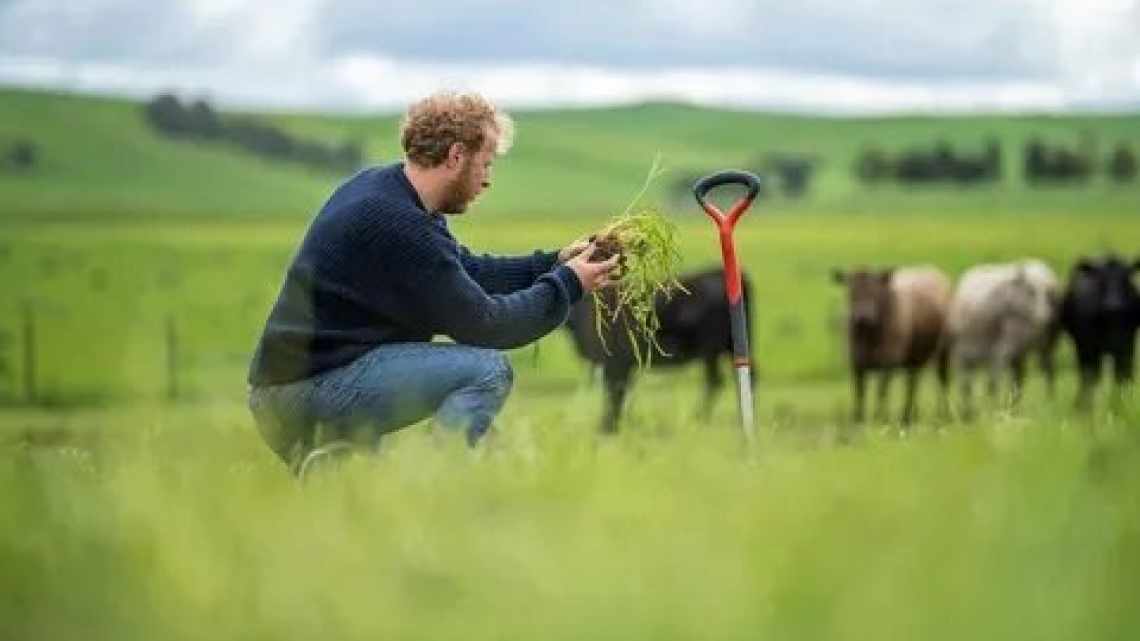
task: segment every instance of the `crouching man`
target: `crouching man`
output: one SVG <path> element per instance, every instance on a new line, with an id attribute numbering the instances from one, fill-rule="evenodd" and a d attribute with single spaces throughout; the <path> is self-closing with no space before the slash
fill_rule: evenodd
<path id="1" fill-rule="evenodd" d="M 312 222 L 288 270 L 251 362 L 249 403 L 260 433 L 270 447 L 297 475 L 348 448 L 375 446 L 382 435 L 432 416 L 445 427 L 463 431 L 472 446 L 486 433 L 510 391 L 513 373 L 501 350 L 523 346 L 559 327 L 584 293 L 610 284 L 617 258 L 591 264 L 592 247 L 579 240 L 563 249 L 518 257 L 474 255 L 450 234 L 445 216 L 460 214 L 491 182 L 492 162 L 509 148 L 514 128 L 511 119 L 479 95 L 447 93 L 426 98 L 410 106 L 400 129 L 405 161 L 362 171 L 337 188 Z M 450 337 L 454 343 L 430 342 L 435 335 Z"/>

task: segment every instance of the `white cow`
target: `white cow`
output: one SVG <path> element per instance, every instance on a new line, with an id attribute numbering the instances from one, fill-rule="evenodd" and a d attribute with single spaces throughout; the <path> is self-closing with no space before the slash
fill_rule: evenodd
<path id="1" fill-rule="evenodd" d="M 969 269 L 961 276 L 950 308 L 947 325 L 951 364 L 959 372 L 964 414 L 973 414 L 971 394 L 973 373 L 980 367 L 988 367 L 990 396 L 996 398 L 1002 374 L 1008 369 L 1012 371 L 1011 399 L 1016 403 L 1024 381 L 1026 355 L 1037 351 L 1051 394 L 1054 386 L 1053 353 L 1058 333 L 1058 307 L 1061 295 L 1059 282 L 1052 270 L 1040 260 L 1027 259 L 1012 263 L 981 265 Z"/>

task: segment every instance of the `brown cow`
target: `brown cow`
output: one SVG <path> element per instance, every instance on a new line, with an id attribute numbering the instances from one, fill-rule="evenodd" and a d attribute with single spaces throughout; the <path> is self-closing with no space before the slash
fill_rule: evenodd
<path id="1" fill-rule="evenodd" d="M 942 406 L 945 410 L 948 375 L 946 358 L 942 350 L 946 317 L 951 298 L 951 282 L 944 274 L 931 266 L 914 267 L 873 271 L 863 268 L 847 272 L 834 270 L 834 281 L 847 287 L 849 301 L 848 324 L 849 353 L 855 398 L 854 421 L 864 421 L 866 377 L 869 372 L 880 372 L 877 415 L 880 420 L 887 418 L 886 401 L 890 378 L 896 368 L 904 368 L 907 373 L 906 400 L 902 416 L 902 423 L 910 424 L 915 416 L 915 398 L 918 376 L 923 366 L 937 355 L 939 381 L 942 388 Z"/>

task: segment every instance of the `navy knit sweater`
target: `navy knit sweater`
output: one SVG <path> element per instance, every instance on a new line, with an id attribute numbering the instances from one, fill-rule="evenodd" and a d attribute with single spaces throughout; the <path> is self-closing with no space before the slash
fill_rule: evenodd
<path id="1" fill-rule="evenodd" d="M 293 382 L 347 364 L 380 344 L 399 342 L 426 342 L 439 333 L 467 345 L 501 349 L 519 347 L 537 339 L 563 324 L 570 306 L 582 297 L 582 288 L 574 271 L 556 262 L 557 252 L 539 252 L 523 257 L 475 256 L 451 236 L 443 216 L 428 212 L 404 173 L 402 162 L 388 166 L 364 170 L 338 188 L 314 219 L 287 272 L 282 289 L 268 319 L 251 364 L 248 381 L 255 386 Z"/>

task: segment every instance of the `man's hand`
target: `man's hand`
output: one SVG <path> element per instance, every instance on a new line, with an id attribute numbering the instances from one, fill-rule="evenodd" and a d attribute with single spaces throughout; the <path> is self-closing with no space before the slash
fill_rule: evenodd
<path id="1" fill-rule="evenodd" d="M 570 260 L 579 255 L 590 245 L 590 239 L 584 238 L 579 238 L 560 250 L 559 250 L 557 258 L 558 263 L 566 263 Z"/>
<path id="2" fill-rule="evenodd" d="M 619 266 L 620 255 L 615 255 L 604 261 L 592 263 L 588 261 L 596 249 L 596 244 L 588 243 L 584 249 L 579 252 L 565 264 L 574 271 L 580 282 L 584 292 L 589 292 L 615 284 L 617 280 L 614 276 L 615 269 Z"/>

